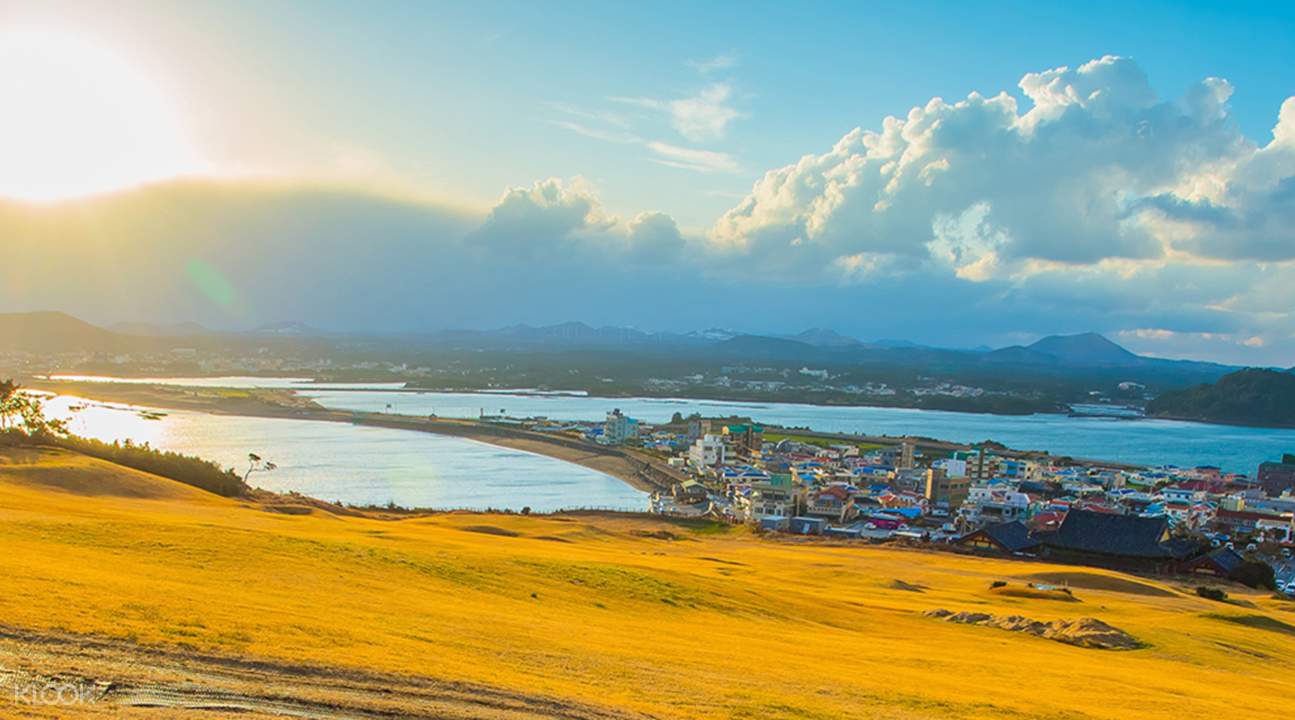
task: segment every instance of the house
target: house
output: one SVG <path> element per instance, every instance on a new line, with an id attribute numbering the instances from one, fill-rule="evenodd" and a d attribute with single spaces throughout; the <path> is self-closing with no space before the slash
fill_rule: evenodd
<path id="1" fill-rule="evenodd" d="M 1244 558 L 1232 548 L 1224 546 L 1188 562 L 1184 567 L 1184 571 L 1192 574 L 1207 575 L 1222 578 L 1227 578 L 1239 567 L 1244 563 Z"/>
<path id="2" fill-rule="evenodd" d="M 1115 568 L 1162 572 L 1171 569 L 1188 549 L 1171 543 L 1168 520 L 1165 516 L 1147 517 L 1126 515 L 1075 508 L 1070 510 L 1055 532 L 1035 536 L 1041 541 L 1040 555 L 1046 558 Z"/>
<path id="3" fill-rule="evenodd" d="M 758 522 L 767 517 L 789 517 L 794 515 L 796 506 L 796 494 L 790 487 L 776 486 L 770 483 L 754 483 L 748 487 L 742 488 L 734 498 L 734 507 L 740 519 L 747 522 Z"/>
<path id="4" fill-rule="evenodd" d="M 1030 516 L 1031 500 L 1025 493 L 1015 491 L 984 486 L 970 487 L 968 496 L 962 507 L 961 512 L 970 526 L 975 527 L 987 524 L 1024 520 Z"/>
<path id="5" fill-rule="evenodd" d="M 852 500 L 853 488 L 842 485 L 830 485 L 810 494 L 806 505 L 805 514 L 810 516 L 823 518 L 835 522 L 847 522 L 853 514 L 853 505 Z"/>
<path id="6" fill-rule="evenodd" d="M 695 503 L 704 502 L 708 496 L 705 486 L 700 482 L 695 479 L 690 478 L 678 483 L 673 486 L 673 494 L 676 500 L 686 503 Z"/>
<path id="7" fill-rule="evenodd" d="M 827 526 L 827 521 L 821 518 L 801 517 L 791 517 L 788 530 L 791 534 L 812 535 L 822 535 Z"/>
<path id="8" fill-rule="evenodd" d="M 954 543 L 960 546 L 975 549 L 1008 554 L 1027 553 L 1037 550 L 1040 544 L 1039 540 L 1034 537 L 1024 523 L 1019 520 L 989 525 L 961 537 Z"/>

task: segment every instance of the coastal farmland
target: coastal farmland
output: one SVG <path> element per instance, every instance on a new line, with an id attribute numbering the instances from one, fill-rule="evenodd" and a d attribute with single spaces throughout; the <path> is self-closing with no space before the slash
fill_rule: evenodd
<path id="1" fill-rule="evenodd" d="M 319 717 L 409 713 L 437 706 L 442 717 L 834 718 L 838 717 L 979 718 L 1259 717 L 1269 714 L 1292 692 L 1295 604 L 1230 586 L 1231 603 L 1206 600 L 1182 585 L 1074 566 L 756 536 L 743 528 L 625 515 L 522 516 L 463 513 L 402 517 L 331 511 L 320 504 L 226 499 L 65 451 L 0 451 L 0 664 L 11 677 L 69 677 L 115 683 L 96 703 L 53 708 L 22 707 L 35 716 L 113 715 L 140 697 L 134 717 L 168 717 L 186 707 L 220 706 L 269 713 L 277 702 L 317 702 Z M 1130 635 L 1139 645 L 1131 650 L 1097 650 L 1020 632 L 927 617 L 934 610 L 1020 617 L 1045 623 L 1093 617 Z M 1070 586 L 1071 599 L 991 588 L 996 581 L 1016 587 L 1037 579 Z M 440 693 L 438 706 L 416 693 Z M 71 637 L 82 650 L 60 652 Z"/>

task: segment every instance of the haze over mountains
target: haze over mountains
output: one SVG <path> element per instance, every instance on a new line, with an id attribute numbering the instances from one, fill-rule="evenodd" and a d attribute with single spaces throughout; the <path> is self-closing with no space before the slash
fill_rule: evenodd
<path id="1" fill-rule="evenodd" d="M 65 358 L 53 367 L 114 373 L 126 357 L 160 373 L 218 372 L 197 361 L 219 356 L 241 368 L 241 357 L 281 357 L 356 379 L 404 379 L 418 387 L 542 387 L 615 395 L 697 392 L 717 399 L 858 404 L 861 393 L 871 393 L 865 403 L 974 412 L 1056 412 L 1091 402 L 1141 405 L 1152 397 L 1168 398 L 1147 413 L 1171 417 L 1265 424 L 1294 423 L 1286 414 L 1268 409 L 1252 418 L 1236 407 L 1234 388 L 1245 387 L 1245 396 L 1288 395 L 1289 371 L 1252 371 L 1215 363 L 1139 356 L 1098 333 L 1047 336 L 1032 343 L 989 350 L 939 348 L 891 340 L 869 342 L 822 327 L 772 337 L 719 328 L 677 333 L 569 322 L 545 326 L 518 324 L 491 330 L 454 330 L 420 334 L 332 333 L 293 320 L 235 332 L 216 332 L 195 323 L 173 325 L 121 324 L 107 330 L 60 312 L 0 314 L 0 334 L 7 350 L 41 355 L 92 354 L 68 364 Z M 707 388 L 689 387 L 701 377 L 709 378 Z M 416 376 L 400 375 L 407 368 L 424 368 Z M 1267 409 L 1271 400 L 1249 404 Z"/>
<path id="2" fill-rule="evenodd" d="M 769 336 L 715 328 L 685 333 L 649 332 L 627 327 L 595 327 L 576 321 L 545 326 L 515 325 L 492 330 L 453 330 L 413 335 L 382 335 L 406 343 L 412 342 L 441 347 L 554 351 L 640 349 L 671 350 L 722 357 L 844 362 L 908 356 L 917 360 L 938 356 L 984 365 L 1024 365 L 1061 367 L 1112 368 L 1126 367 L 1180 369 L 1187 367 L 1220 373 L 1234 367 L 1220 364 L 1139 356 L 1097 333 L 1047 336 L 1027 346 L 1011 346 L 987 351 L 941 348 L 894 340 L 865 341 L 824 328 L 811 328 L 796 334 Z M 9 349 L 33 352 L 121 351 L 142 342 L 150 346 L 191 344 L 196 340 L 235 339 L 367 337 L 360 333 L 328 332 L 293 320 L 236 332 L 214 331 L 194 322 L 160 326 L 146 323 L 119 323 L 106 330 L 62 312 L 0 313 L 0 333 Z"/>

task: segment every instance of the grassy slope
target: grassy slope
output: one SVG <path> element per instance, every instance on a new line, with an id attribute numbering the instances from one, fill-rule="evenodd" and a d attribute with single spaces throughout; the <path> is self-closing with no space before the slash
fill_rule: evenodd
<path id="1" fill-rule="evenodd" d="M 1285 630 L 1295 619 L 1279 602 L 1253 594 L 1254 609 L 1212 603 L 1148 581 L 1122 585 L 1115 576 L 1093 570 L 1088 583 L 1152 593 L 1077 588 L 1078 604 L 989 593 L 989 581 L 1036 573 L 1076 573 L 1073 568 L 888 549 L 799 544 L 754 538 L 739 530 L 713 534 L 655 521 L 619 517 L 551 518 L 458 514 L 399 520 L 274 513 L 85 458 L 57 454 L 0 464 L 0 620 L 12 626 L 105 634 L 146 643 L 183 643 L 206 650 L 466 680 L 648 712 L 659 717 L 837 718 L 883 716 L 901 718 L 1102 717 L 1256 717 L 1272 713 L 1295 689 L 1295 637 Z M 1151 645 L 1133 652 L 1094 651 L 998 630 L 943 623 L 919 615 L 936 607 L 1053 619 L 1095 615 Z M 49 484 L 47 466 L 82 474 L 63 489 Z M 1267 617 L 1263 622 L 1224 622 L 1208 614 Z M 674 540 L 640 534 L 664 528 L 678 536 Z M 922 592 L 891 587 L 895 579 L 926 588 Z M 140 484 L 157 486 L 152 498 L 140 497 Z M 102 477 L 91 495 L 87 477 Z"/>

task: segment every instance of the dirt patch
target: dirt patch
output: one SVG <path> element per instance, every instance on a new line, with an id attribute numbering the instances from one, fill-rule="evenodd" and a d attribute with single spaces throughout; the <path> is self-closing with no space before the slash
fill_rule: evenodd
<path id="1" fill-rule="evenodd" d="M 1073 572 L 1051 572 L 1017 576 L 1016 579 L 1059 586 L 1159 597 L 1177 597 L 1175 593 L 1165 588 L 1132 579 L 1097 573 L 1075 571 Z"/>
<path id="2" fill-rule="evenodd" d="M 107 637 L 24 630 L 0 625 L 0 681 L 15 689 L 54 687 L 83 698 L 86 704 L 61 707 L 59 717 L 98 716 L 148 707 L 150 718 L 192 718 L 198 710 L 209 712 L 213 718 L 238 715 L 316 718 L 327 720 L 383 718 L 530 720 L 546 719 L 597 720 L 640 716 L 580 701 L 518 692 L 481 684 L 399 674 L 279 662 L 266 659 L 212 654 L 159 646 L 147 646 Z"/>
<path id="3" fill-rule="evenodd" d="M 474 525 L 458 528 L 462 531 L 506 537 L 521 537 L 522 533 L 512 530 L 495 526 L 485 525 Z"/>
<path id="4" fill-rule="evenodd" d="M 704 561 L 734 566 L 746 566 L 746 564 L 741 562 L 706 556 L 698 558 Z"/>
<path id="5" fill-rule="evenodd" d="M 909 583 L 899 579 L 895 579 L 886 585 L 887 588 L 904 591 L 920 593 L 925 592 L 926 587 L 921 585 Z"/>
<path id="6" fill-rule="evenodd" d="M 1047 622 L 1032 619 L 1017 615 L 997 616 L 986 613 L 966 612 L 953 612 L 946 609 L 926 611 L 925 616 L 954 623 L 991 627 L 1007 631 L 1024 633 L 1084 648 L 1112 650 L 1130 650 L 1139 648 L 1143 645 L 1126 632 L 1091 617 Z"/>
<path id="7" fill-rule="evenodd" d="M 535 536 L 534 539 L 539 540 L 552 542 L 565 543 L 569 544 L 574 541 L 561 537 L 549 535 L 543 535 L 541 536 Z"/>

